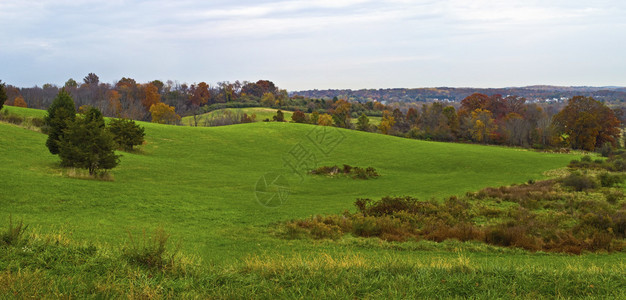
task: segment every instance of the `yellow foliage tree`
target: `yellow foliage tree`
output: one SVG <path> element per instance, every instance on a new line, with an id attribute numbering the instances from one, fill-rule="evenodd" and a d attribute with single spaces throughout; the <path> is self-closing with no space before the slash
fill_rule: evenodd
<path id="1" fill-rule="evenodd" d="M 333 120 L 331 115 L 327 114 L 321 114 L 318 119 L 317 124 L 321 126 L 332 126 L 333 124 Z"/>
<path id="2" fill-rule="evenodd" d="M 498 127 L 493 118 L 492 113 L 488 110 L 478 108 L 471 112 L 471 122 L 472 126 L 471 130 L 472 138 L 477 141 L 482 143 L 484 142 L 488 142 L 492 135 L 497 129 Z"/>
<path id="3" fill-rule="evenodd" d="M 383 117 L 378 127 L 379 131 L 384 134 L 388 134 L 391 129 L 395 124 L 395 119 L 389 111 L 385 110 L 383 113 Z"/>
<path id="4" fill-rule="evenodd" d="M 152 116 L 152 122 L 162 124 L 174 124 L 178 123 L 181 117 L 175 113 L 175 107 L 167 105 L 160 102 L 152 105 L 149 110 Z"/>

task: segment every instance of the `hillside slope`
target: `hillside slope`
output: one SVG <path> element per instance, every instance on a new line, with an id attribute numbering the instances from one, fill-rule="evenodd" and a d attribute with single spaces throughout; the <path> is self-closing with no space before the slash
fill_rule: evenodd
<path id="1" fill-rule="evenodd" d="M 417 141 L 376 134 L 299 124 L 275 123 L 257 123 L 211 128 L 179 127 L 145 123 L 147 142 L 138 153 L 124 153 L 119 166 L 112 171 L 114 182 L 70 178 L 58 165 L 58 158 L 49 153 L 44 145 L 46 136 L 16 126 L 0 123 L 0 171 L 2 175 L 2 188 L 0 192 L 0 218 L 6 219 L 10 214 L 43 231 L 62 228 L 71 232 L 76 239 L 110 243 L 118 243 L 126 238 L 126 231 L 138 231 L 162 226 L 176 238 L 183 240 L 184 249 L 200 255 L 210 261 L 228 260 L 259 251 L 293 251 L 292 241 L 280 244 L 266 232 L 268 225 L 278 221 L 309 216 L 313 214 L 336 213 L 351 208 L 355 199 L 361 197 L 376 198 L 387 195 L 412 195 L 422 199 L 437 198 L 490 186 L 505 185 L 542 177 L 542 172 L 565 166 L 574 156 L 561 154 L 548 154 L 499 147 Z M 285 158 L 303 152 L 316 155 L 316 166 L 340 164 L 376 168 L 382 176 L 378 179 L 361 181 L 351 179 L 292 175 L 285 165 Z M 282 206 L 269 208 L 259 204 L 255 195 L 256 182 L 267 172 L 283 174 L 289 183 L 289 197 Z M 327 138 L 341 137 L 335 148 L 325 148 L 323 154 L 309 138 L 319 137 L 321 129 L 328 129 Z M 296 247 L 310 248 L 304 241 Z"/>

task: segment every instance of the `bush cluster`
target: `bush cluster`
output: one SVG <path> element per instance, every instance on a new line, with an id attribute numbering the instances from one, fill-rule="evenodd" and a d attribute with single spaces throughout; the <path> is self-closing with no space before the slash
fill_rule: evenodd
<path id="1" fill-rule="evenodd" d="M 442 202 L 422 201 L 410 196 L 398 197 L 387 196 L 375 201 L 370 199 L 358 199 L 354 202 L 356 213 L 345 212 L 341 215 L 317 216 L 302 220 L 293 220 L 284 225 L 286 236 L 290 238 L 311 237 L 317 239 L 337 239 L 346 234 L 363 237 L 375 237 L 389 241 L 402 241 L 423 239 L 440 242 L 450 239 L 462 241 L 478 241 L 497 246 L 521 248 L 532 251 L 564 252 L 578 254 L 584 251 L 620 251 L 626 248 L 626 206 L 619 206 L 624 192 L 606 188 L 601 192 L 595 184 L 594 188 L 588 187 L 588 180 L 596 182 L 595 178 L 586 175 L 574 174 L 562 180 L 545 180 L 507 187 L 487 188 L 475 193 L 469 193 L 463 198 L 452 196 Z M 570 181 L 574 190 L 585 191 L 585 193 L 577 192 L 561 186 Z M 517 205 L 496 205 L 503 201 L 511 202 Z M 604 199 L 596 197 L 597 193 L 605 195 Z"/>
<path id="2" fill-rule="evenodd" d="M 15 125 L 19 125 L 25 127 L 29 127 L 31 126 L 37 128 L 42 128 L 45 124 L 43 118 L 31 117 L 25 117 L 15 114 L 11 113 L 5 109 L 0 114 L 0 121 L 8 122 Z"/>
<path id="3" fill-rule="evenodd" d="M 579 160 L 573 160 L 569 163 L 568 167 L 572 169 L 588 169 L 605 170 L 615 172 L 622 172 L 626 171 L 626 151 L 619 149 L 621 150 L 611 151 L 607 159 L 598 159 L 592 160 L 590 156 L 584 156 Z"/>
<path id="4" fill-rule="evenodd" d="M 312 174 L 332 176 L 339 175 L 344 175 L 352 177 L 354 179 L 365 179 L 376 178 L 381 175 L 372 167 L 363 168 L 359 167 L 355 167 L 348 165 L 344 164 L 341 168 L 336 165 L 332 166 L 323 166 L 318 168 L 311 171 Z"/>

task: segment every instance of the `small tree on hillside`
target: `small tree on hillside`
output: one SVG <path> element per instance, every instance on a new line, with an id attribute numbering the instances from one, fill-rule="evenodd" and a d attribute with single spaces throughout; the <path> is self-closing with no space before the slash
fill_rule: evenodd
<path id="1" fill-rule="evenodd" d="M 64 131 L 58 143 L 58 148 L 62 166 L 88 169 L 90 175 L 95 175 L 98 170 L 115 168 L 119 162 L 119 156 L 114 153 L 115 145 L 112 134 L 105 129 L 105 123 L 101 113 L 97 108 L 90 108 L 84 115 L 68 123 L 68 127 Z"/>
<path id="2" fill-rule="evenodd" d="M 320 115 L 319 115 L 317 124 L 321 126 L 332 126 L 333 124 L 333 119 L 331 115 L 327 114 L 322 114 Z"/>
<path id="3" fill-rule="evenodd" d="M 568 105 L 553 117 L 553 122 L 559 133 L 568 135 L 568 140 L 572 148 L 590 151 L 600 147 L 607 142 L 616 147 L 620 134 L 620 121 L 615 116 L 614 111 L 601 102 L 596 100 L 591 97 L 575 96 L 568 101 Z"/>
<path id="4" fill-rule="evenodd" d="M 46 145 L 52 154 L 59 154 L 58 143 L 63 135 L 65 130 L 68 126 L 68 124 L 74 121 L 76 117 L 74 102 L 68 92 L 63 88 L 57 95 L 48 109 L 48 114 L 44 119 L 45 123 L 48 127 L 48 138 L 46 142 Z"/>
<path id="5" fill-rule="evenodd" d="M 28 106 L 23 97 L 21 96 L 19 96 L 14 99 L 13 106 L 27 108 Z"/>
<path id="6" fill-rule="evenodd" d="M 273 118 L 274 121 L 279 122 L 284 122 L 284 115 L 282 111 L 278 109 L 276 114 Z"/>
<path id="7" fill-rule="evenodd" d="M 134 146 L 143 144 L 145 133 L 144 128 L 135 123 L 135 121 L 128 119 L 114 119 L 109 123 L 108 130 L 113 135 L 113 139 L 116 144 L 118 149 L 129 151 L 132 151 Z"/>
<path id="8" fill-rule="evenodd" d="M 370 126 L 369 123 L 369 119 L 364 113 L 358 118 L 357 125 L 357 130 L 364 131 L 369 131 Z"/>
<path id="9" fill-rule="evenodd" d="M 0 81 L 0 110 L 2 110 L 3 106 L 7 99 L 7 96 L 5 88 L 5 84 Z"/>
<path id="10" fill-rule="evenodd" d="M 291 118 L 293 122 L 298 123 L 305 123 L 307 122 L 307 118 L 305 114 L 302 111 L 296 110 L 293 114 Z"/>
<path id="11" fill-rule="evenodd" d="M 175 107 L 167 105 L 163 103 L 159 102 L 159 103 L 152 105 L 149 110 L 152 116 L 152 122 L 162 124 L 176 124 L 180 121 L 180 116 L 175 113 Z"/>

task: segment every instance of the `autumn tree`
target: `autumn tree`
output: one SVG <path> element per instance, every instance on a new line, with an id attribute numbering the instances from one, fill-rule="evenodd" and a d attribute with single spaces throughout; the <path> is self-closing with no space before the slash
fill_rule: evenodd
<path id="1" fill-rule="evenodd" d="M 190 103 L 193 107 L 197 108 L 208 103 L 210 96 L 209 86 L 206 82 L 201 82 L 197 85 L 192 85 L 191 88 Z"/>
<path id="2" fill-rule="evenodd" d="M 28 106 L 23 97 L 22 96 L 18 96 L 18 97 L 14 99 L 13 104 L 13 106 L 27 108 Z"/>
<path id="3" fill-rule="evenodd" d="M 517 113 L 511 112 L 503 119 L 504 123 L 503 130 L 506 136 L 507 141 L 509 145 L 528 146 L 530 139 L 530 132 L 531 134 L 530 124 L 523 116 Z"/>
<path id="4" fill-rule="evenodd" d="M 90 175 L 95 175 L 100 169 L 110 169 L 115 167 L 119 162 L 119 156 L 115 154 L 113 137 L 105 128 L 105 123 L 101 112 L 97 109 L 92 107 L 84 114 L 72 121 L 68 122 L 67 128 L 63 130 L 63 134 L 58 141 L 59 156 L 61 160 L 61 165 L 65 167 L 70 167 L 83 168 L 88 170 Z"/>
<path id="5" fill-rule="evenodd" d="M 121 150 L 132 151 L 134 146 L 141 145 L 144 141 L 145 133 L 144 128 L 135 123 L 135 121 L 128 119 L 114 119 L 110 121 L 108 126 L 108 130 L 112 135 L 113 139 L 117 146 L 117 148 Z"/>
<path id="6" fill-rule="evenodd" d="M 489 101 L 489 96 L 479 93 L 475 93 L 465 98 L 461 102 L 461 106 L 458 113 L 462 116 L 466 116 L 470 114 L 477 109 L 484 109 Z"/>
<path id="7" fill-rule="evenodd" d="M 488 143 L 491 139 L 492 134 L 497 130 L 497 126 L 494 119 L 493 120 L 492 113 L 488 110 L 481 109 L 477 109 L 471 112 L 471 125 L 472 123 L 471 134 L 473 139 L 478 142 L 484 143 Z"/>
<path id="8" fill-rule="evenodd" d="M 5 88 L 5 84 L 1 81 L 0 82 L 0 110 L 2 110 L 3 106 L 7 99 L 7 96 Z"/>
<path id="9" fill-rule="evenodd" d="M 333 119 L 331 115 L 325 113 L 320 115 L 319 115 L 318 119 L 317 124 L 321 126 L 332 126 L 333 124 Z"/>
<path id="10" fill-rule="evenodd" d="M 192 85 L 190 89 L 189 103 L 192 108 L 194 124 L 194 126 L 198 126 L 199 117 L 198 116 L 200 107 L 208 103 L 211 95 L 209 90 L 209 86 L 206 82 L 201 82 L 197 85 Z"/>
<path id="11" fill-rule="evenodd" d="M 333 108 L 330 112 L 332 116 L 335 126 L 345 128 L 350 128 L 351 124 L 350 117 L 351 103 L 343 99 L 337 101 L 333 104 Z"/>
<path id="12" fill-rule="evenodd" d="M 159 103 L 152 105 L 149 110 L 151 114 L 153 123 L 166 124 L 177 124 L 180 119 L 179 115 L 175 113 L 175 107 L 167 105 L 163 103 L 159 102 Z"/>
<path id="13" fill-rule="evenodd" d="M 48 136 L 46 144 L 51 154 L 58 154 L 59 150 L 58 143 L 65 133 L 65 129 L 68 129 L 68 124 L 74 121 L 76 116 L 76 113 L 73 99 L 65 89 L 62 89 L 57 95 L 48 109 L 46 117 L 44 119 L 45 123 L 48 127 Z"/>
<path id="14" fill-rule="evenodd" d="M 416 108 L 412 107 L 408 109 L 406 116 L 406 121 L 410 124 L 408 125 L 413 126 L 417 125 L 418 120 L 420 116 L 418 111 Z"/>
<path id="15" fill-rule="evenodd" d="M 408 122 L 406 117 L 402 112 L 400 109 L 397 108 L 392 111 L 392 115 L 395 121 L 393 128 L 396 132 L 400 132 L 402 133 L 406 132 L 411 129 L 411 124 Z"/>
<path id="16" fill-rule="evenodd" d="M 596 100 L 591 97 L 575 96 L 569 100 L 567 106 L 554 116 L 553 120 L 559 133 L 565 134 L 569 143 L 572 148 L 592 151 L 597 147 L 599 147 L 608 142 L 616 146 L 620 136 L 619 121 L 612 110 L 601 102 Z"/>
<path id="17" fill-rule="evenodd" d="M 385 110 L 383 113 L 383 116 L 381 121 L 379 125 L 378 124 L 378 129 L 381 133 L 385 134 L 389 134 L 391 130 L 395 123 L 395 119 L 389 111 Z"/>
<path id="18" fill-rule="evenodd" d="M 307 118 L 305 114 L 301 111 L 299 110 L 295 110 L 291 118 L 293 122 L 298 123 L 305 123 L 307 122 Z"/>
<path id="19" fill-rule="evenodd" d="M 108 101 L 109 110 L 111 114 L 117 117 L 120 117 L 122 112 L 122 105 L 120 101 L 121 96 L 119 92 L 115 90 L 111 90 L 107 91 L 106 97 Z"/>
<path id="20" fill-rule="evenodd" d="M 160 95 L 158 92 L 158 88 L 149 82 L 148 84 L 147 84 L 142 85 L 143 98 L 142 96 L 142 105 L 148 110 L 151 106 L 156 104 L 160 102 Z"/>

